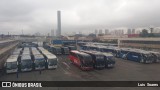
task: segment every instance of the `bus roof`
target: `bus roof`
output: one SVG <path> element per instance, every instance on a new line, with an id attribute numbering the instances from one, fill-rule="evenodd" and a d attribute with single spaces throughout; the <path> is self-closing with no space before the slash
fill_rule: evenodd
<path id="1" fill-rule="evenodd" d="M 160 54 L 160 52 L 153 51 L 149 51 L 150 53 L 159 54 Z"/>
<path id="2" fill-rule="evenodd" d="M 17 61 L 18 57 L 18 55 L 11 55 L 7 60 L 6 62 L 13 62 Z"/>
<path id="3" fill-rule="evenodd" d="M 88 54 L 80 51 L 74 50 L 72 50 L 71 52 L 79 54 L 86 56 L 91 56 Z"/>
<path id="4" fill-rule="evenodd" d="M 29 55 L 22 55 L 21 58 L 21 60 L 30 59 L 31 59 L 31 56 Z"/>
<path id="5" fill-rule="evenodd" d="M 106 56 L 112 56 L 110 57 L 114 56 L 110 53 L 103 53 L 105 52 L 101 53 Z"/>
<path id="6" fill-rule="evenodd" d="M 61 48 L 70 49 L 67 47 L 63 47 Z"/>
<path id="7" fill-rule="evenodd" d="M 39 54 L 41 53 L 37 50 L 33 51 L 32 50 L 32 54 L 36 55 L 34 54 Z"/>
<path id="8" fill-rule="evenodd" d="M 49 59 L 53 59 L 58 58 L 53 54 L 46 54 L 45 56 Z"/>
<path id="9" fill-rule="evenodd" d="M 37 58 L 44 58 L 42 54 L 36 54 L 38 55 L 34 55 L 35 60 Z"/>
<path id="10" fill-rule="evenodd" d="M 83 52 L 88 53 L 94 55 L 103 55 L 103 54 L 96 51 L 90 51 L 80 50 Z"/>
<path id="11" fill-rule="evenodd" d="M 150 52 L 148 51 L 143 50 L 139 49 L 132 49 L 131 52 L 141 53 L 146 54 L 150 54 Z"/>
<path id="12" fill-rule="evenodd" d="M 30 55 L 30 52 L 23 52 L 22 55 Z"/>
<path id="13" fill-rule="evenodd" d="M 46 50 L 42 47 L 38 47 L 39 50 Z"/>

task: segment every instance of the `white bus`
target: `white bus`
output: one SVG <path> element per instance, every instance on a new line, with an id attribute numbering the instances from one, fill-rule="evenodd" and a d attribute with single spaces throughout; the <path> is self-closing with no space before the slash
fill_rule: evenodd
<path id="1" fill-rule="evenodd" d="M 13 55 L 20 55 L 22 52 L 22 48 L 18 48 L 14 50 L 12 54 Z"/>
<path id="2" fill-rule="evenodd" d="M 46 61 L 47 65 L 46 63 L 48 69 L 56 69 L 57 67 L 57 60 L 58 60 L 56 56 L 53 54 L 45 54 L 44 52 L 44 54 Z"/>
<path id="3" fill-rule="evenodd" d="M 5 65 L 6 71 L 6 73 L 14 73 L 18 71 L 18 63 L 17 58 L 18 60 L 18 55 L 11 55 L 6 61 Z"/>
<path id="4" fill-rule="evenodd" d="M 40 70 L 45 69 L 45 65 L 46 61 L 43 55 L 41 54 L 38 54 L 34 55 L 34 66 L 35 70 Z"/>
<path id="5" fill-rule="evenodd" d="M 38 48 L 44 56 L 46 60 L 46 68 L 51 69 L 56 69 L 57 67 L 57 62 L 58 60 L 56 56 L 48 51 L 42 47 L 38 47 Z"/>
<path id="6" fill-rule="evenodd" d="M 27 71 L 31 71 L 32 69 L 33 62 L 30 55 L 22 55 L 21 57 L 20 68 L 22 72 Z"/>

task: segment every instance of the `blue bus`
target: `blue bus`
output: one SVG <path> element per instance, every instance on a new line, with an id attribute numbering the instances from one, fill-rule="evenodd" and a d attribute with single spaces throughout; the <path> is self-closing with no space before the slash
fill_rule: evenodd
<path id="1" fill-rule="evenodd" d="M 124 59 L 126 59 L 126 55 L 131 51 L 134 49 L 128 48 L 121 48 L 118 52 L 116 57 Z"/>
<path id="2" fill-rule="evenodd" d="M 132 61 L 143 63 L 153 63 L 154 60 L 152 55 L 149 51 L 139 50 L 141 49 L 137 49 L 133 51 L 131 51 L 126 55 L 126 59 Z"/>

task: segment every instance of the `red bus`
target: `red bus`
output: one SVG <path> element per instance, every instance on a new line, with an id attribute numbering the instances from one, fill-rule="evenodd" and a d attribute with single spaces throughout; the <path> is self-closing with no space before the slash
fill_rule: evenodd
<path id="1" fill-rule="evenodd" d="M 88 54 L 74 50 L 72 50 L 71 52 L 70 50 L 69 58 L 73 64 L 77 65 L 79 67 L 83 70 L 92 70 L 93 68 L 93 62 L 91 56 Z"/>

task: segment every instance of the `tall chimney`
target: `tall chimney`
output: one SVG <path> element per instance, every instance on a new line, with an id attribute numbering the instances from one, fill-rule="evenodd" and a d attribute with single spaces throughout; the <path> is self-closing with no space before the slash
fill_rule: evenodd
<path id="1" fill-rule="evenodd" d="M 57 35 L 58 37 L 61 36 L 61 11 L 57 11 Z"/>

